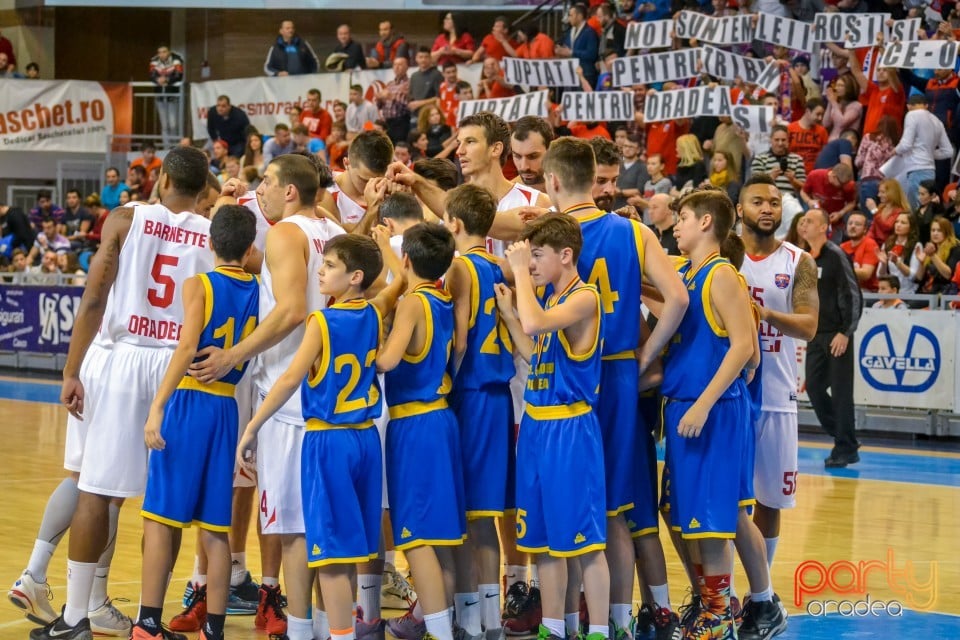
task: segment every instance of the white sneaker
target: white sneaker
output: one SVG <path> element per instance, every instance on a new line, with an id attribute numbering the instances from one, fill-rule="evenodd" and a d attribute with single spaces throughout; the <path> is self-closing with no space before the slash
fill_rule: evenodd
<path id="1" fill-rule="evenodd" d="M 417 598 L 417 596 L 413 588 L 405 578 L 398 572 L 394 566 L 386 563 L 383 575 L 383 581 L 381 593 L 381 607 L 389 609 L 408 609 Z"/>
<path id="2" fill-rule="evenodd" d="M 26 617 L 33 622 L 43 625 L 48 624 L 57 618 L 59 614 L 55 612 L 51 604 L 53 595 L 48 583 L 36 581 L 29 571 L 24 571 L 8 592 L 8 599 L 16 606 L 26 612 Z"/>
<path id="3" fill-rule="evenodd" d="M 129 617 L 120 612 L 112 603 L 113 601 L 108 599 L 105 603 L 95 610 L 88 612 L 91 630 L 94 635 L 102 635 L 129 638 L 132 626 L 132 622 Z"/>

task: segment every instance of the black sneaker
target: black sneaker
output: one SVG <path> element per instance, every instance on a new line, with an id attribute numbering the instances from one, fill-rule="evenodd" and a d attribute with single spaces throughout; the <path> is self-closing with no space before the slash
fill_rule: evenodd
<path id="1" fill-rule="evenodd" d="M 635 640 L 648 640 L 653 637 L 654 625 L 654 621 L 657 605 L 649 603 L 642 603 L 637 613 L 636 620 L 636 624 L 634 629 L 635 633 Z"/>
<path id="2" fill-rule="evenodd" d="M 779 604 L 772 600 L 760 602 L 751 600 L 744 609 L 743 622 L 739 630 L 740 640 L 762 640 L 775 637 L 787 629 L 787 621 Z"/>
<path id="3" fill-rule="evenodd" d="M 244 581 L 238 585 L 230 587 L 226 609 L 226 615 L 255 615 L 259 604 L 259 585 L 253 581 L 249 571 L 245 573 Z"/>
<path id="4" fill-rule="evenodd" d="M 680 640 L 682 632 L 678 615 L 669 609 L 653 604 L 654 611 L 653 624 L 655 640 Z"/>
<path id="5" fill-rule="evenodd" d="M 523 581 L 519 581 L 510 586 L 505 595 L 503 617 L 504 619 L 517 617 L 523 613 L 528 597 L 528 587 L 527 583 Z"/>
<path id="6" fill-rule="evenodd" d="M 700 594 L 690 594 L 690 602 L 679 607 L 679 621 L 680 627 L 685 628 L 698 616 L 702 608 L 702 602 Z"/>
<path id="7" fill-rule="evenodd" d="M 175 632 L 165 625 L 161 624 L 160 630 L 162 639 L 165 640 L 187 640 L 187 636 L 183 634 Z"/>
<path id="8" fill-rule="evenodd" d="M 861 461 L 857 452 L 845 455 L 837 454 L 832 454 L 827 458 L 825 459 L 824 464 L 825 468 L 844 468 L 850 464 L 854 464 Z"/>
<path id="9" fill-rule="evenodd" d="M 93 635 L 90 626 L 89 619 L 85 618 L 72 627 L 66 624 L 62 615 L 42 628 L 35 629 L 30 632 L 30 640 L 93 640 Z"/>

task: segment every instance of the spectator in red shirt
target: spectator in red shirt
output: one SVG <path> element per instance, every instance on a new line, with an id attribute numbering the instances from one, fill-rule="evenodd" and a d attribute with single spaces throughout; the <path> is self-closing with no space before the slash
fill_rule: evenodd
<path id="1" fill-rule="evenodd" d="M 895 69 L 881 67 L 877 68 L 876 73 L 877 83 L 871 82 L 864 73 L 854 50 L 846 50 L 852 74 L 859 85 L 860 93 L 859 100 L 864 107 L 863 124 L 863 132 L 865 136 L 875 132 L 878 127 L 880 119 L 885 115 L 891 116 L 899 123 L 903 121 L 906 109 L 906 96 Z M 875 55 L 879 55 L 879 51 L 874 51 Z"/>
<path id="2" fill-rule="evenodd" d="M 518 45 L 509 39 L 509 20 L 503 16 L 498 16 L 495 20 L 490 33 L 486 35 L 473 55 L 470 61 L 475 62 L 492 58 L 499 62 L 505 57 L 518 57 L 515 47 Z"/>
<path id="3" fill-rule="evenodd" d="M 447 62 L 460 63 L 468 61 L 472 58 L 476 48 L 473 38 L 469 33 L 464 32 L 453 13 L 448 12 L 443 16 L 442 30 L 435 40 L 431 52 L 431 57 L 436 64 L 442 68 Z"/>
<path id="4" fill-rule="evenodd" d="M 498 62 L 495 58 L 489 57 L 484 60 L 478 93 L 478 99 L 492 99 L 510 97 L 516 94 L 513 87 L 505 81 L 503 71 L 500 67 Z"/>
<path id="5" fill-rule="evenodd" d="M 808 175 L 814 170 L 817 156 L 828 141 L 829 135 L 827 131 L 821 124 L 825 111 L 825 107 L 822 99 L 811 99 L 806 102 L 804 112 L 800 119 L 788 125 L 789 145 L 789 151 L 803 157 L 804 167 Z"/>
<path id="6" fill-rule="evenodd" d="M 677 138 L 689 130 L 689 121 L 666 121 L 664 122 L 655 122 L 647 124 L 645 128 L 646 138 L 646 154 L 648 158 L 654 154 L 660 154 L 665 168 L 663 172 L 667 175 L 675 175 L 678 167 L 678 156 L 676 146 Z"/>
<path id="7" fill-rule="evenodd" d="M 403 35 L 395 34 L 392 28 L 392 24 L 388 19 L 379 23 L 378 28 L 379 40 L 369 53 L 366 63 L 368 69 L 386 67 L 391 64 L 396 57 L 410 58 L 410 46 Z"/>
<path id="8" fill-rule="evenodd" d="M 898 180 L 891 177 L 880 182 L 878 193 L 879 203 L 872 198 L 866 200 L 872 219 L 869 231 L 869 236 L 882 246 L 893 232 L 897 218 L 902 213 L 911 211 L 908 201 Z"/>
<path id="9" fill-rule="evenodd" d="M 457 113 L 459 102 L 457 95 L 457 86 L 459 81 L 456 64 L 452 62 L 446 62 L 442 67 L 443 82 L 440 84 L 439 91 L 438 105 L 448 126 L 455 126 L 457 121 Z"/>
<path id="10" fill-rule="evenodd" d="M 570 122 L 569 128 L 573 137 L 589 140 L 595 137 L 601 137 L 612 142 L 612 137 L 607 129 L 605 124 L 600 122 Z"/>
<path id="11" fill-rule="evenodd" d="M 321 93 L 318 89 L 310 89 L 307 93 L 299 118 L 300 123 L 306 126 L 311 137 L 321 140 L 325 140 L 330 135 L 333 122 L 332 117 L 321 105 L 322 98 Z"/>
<path id="12" fill-rule="evenodd" d="M 841 248 L 852 260 L 855 274 L 862 290 L 876 292 L 878 287 L 876 272 L 879 261 L 877 256 L 878 246 L 874 240 L 866 235 L 867 221 L 866 215 L 858 211 L 854 211 L 849 215 L 847 223 L 847 235 L 849 240 L 841 244 Z"/>
<path id="13" fill-rule="evenodd" d="M 519 34 L 520 43 L 516 48 L 517 57 L 528 59 L 550 59 L 554 58 L 555 43 L 548 35 L 541 33 L 538 26 L 533 21 L 521 27 Z"/>
<path id="14" fill-rule="evenodd" d="M 852 169 L 844 163 L 839 163 L 830 169 L 816 169 L 810 172 L 800 193 L 802 199 L 809 208 L 820 209 L 828 214 L 830 226 L 828 230 L 828 237 L 837 243 L 843 238 L 844 217 L 856 208 L 856 187 L 853 177 Z"/>
<path id="15" fill-rule="evenodd" d="M 146 143 L 142 148 L 141 153 L 141 157 L 135 159 L 131 162 L 131 166 L 142 165 L 148 174 L 152 171 L 161 169 L 162 163 L 161 159 L 156 156 L 156 147 L 151 143 Z"/>

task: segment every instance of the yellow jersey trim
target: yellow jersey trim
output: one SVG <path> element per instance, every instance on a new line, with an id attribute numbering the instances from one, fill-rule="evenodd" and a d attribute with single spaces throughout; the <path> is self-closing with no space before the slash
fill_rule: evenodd
<path id="1" fill-rule="evenodd" d="M 549 547 L 545 546 L 541 547 L 532 547 L 523 545 L 518 542 L 516 546 L 517 551 L 524 553 L 536 554 L 545 553 L 549 553 Z"/>
<path id="2" fill-rule="evenodd" d="M 584 401 L 579 401 L 569 405 L 535 406 L 527 403 L 525 407 L 525 413 L 532 418 L 538 420 L 556 420 L 574 418 L 591 412 L 593 408 Z"/>
<path id="3" fill-rule="evenodd" d="M 321 332 L 321 348 L 320 361 L 316 371 L 312 375 L 308 373 L 307 382 L 311 388 L 315 388 L 324 378 L 329 368 L 330 362 L 330 348 L 331 344 L 330 340 L 329 329 L 325 316 L 321 311 L 315 311 L 310 314 L 307 319 L 307 325 L 311 318 L 315 319 Z"/>
<path id="4" fill-rule="evenodd" d="M 425 334 L 423 348 L 419 353 L 412 355 L 404 353 L 402 357 L 403 360 L 412 364 L 416 364 L 422 362 L 428 354 L 433 341 L 434 331 L 433 316 L 431 312 L 430 304 L 425 295 L 418 288 L 410 295 L 415 295 L 420 301 L 424 310 L 425 322 Z"/>
<path id="5" fill-rule="evenodd" d="M 409 541 L 399 545 L 395 545 L 395 549 L 400 551 L 422 546 L 458 546 L 463 544 L 467 537 L 464 533 L 460 538 L 454 539 L 417 539 Z"/>
<path id="6" fill-rule="evenodd" d="M 645 246 L 642 234 L 642 230 L 641 223 L 634 220 L 630 220 L 633 228 L 635 245 L 636 245 L 637 253 L 642 276 L 645 269 Z"/>
<path id="7" fill-rule="evenodd" d="M 379 553 L 374 553 L 362 556 L 343 558 L 328 558 L 312 561 L 308 561 L 308 566 L 314 568 L 336 564 L 354 564 L 366 562 L 374 559 L 378 557 Z"/>
<path id="8" fill-rule="evenodd" d="M 710 269 L 706 277 L 701 293 L 702 304 L 704 309 L 704 314 L 708 323 L 715 335 L 724 338 L 728 337 L 728 332 L 724 329 L 720 327 L 719 322 L 713 310 L 710 298 L 710 292 L 713 279 L 717 269 L 726 266 L 734 268 L 732 264 L 728 262 L 716 262 Z"/>
<path id="9" fill-rule="evenodd" d="M 466 513 L 467 520 L 473 520 L 482 518 L 487 517 L 500 517 L 504 515 L 504 510 L 483 510 L 469 511 L 469 509 Z"/>
<path id="10" fill-rule="evenodd" d="M 459 255 L 456 259 L 461 261 L 467 269 L 469 274 L 471 283 L 470 288 L 470 312 L 468 328 L 472 329 L 475 325 L 478 316 L 480 312 L 479 307 L 480 290 L 479 277 L 474 264 L 464 255 Z M 468 254 L 473 252 L 472 249 Z"/>
<path id="11" fill-rule="evenodd" d="M 222 265 L 215 268 L 214 271 L 228 277 L 241 281 L 248 282 L 254 279 L 254 275 L 246 272 L 242 267 L 227 265 Z"/>
<path id="12" fill-rule="evenodd" d="M 591 347 L 584 354 L 578 354 L 574 353 L 563 329 L 557 330 L 557 335 L 562 347 L 568 358 L 574 361 L 585 361 L 591 358 L 595 353 L 601 342 L 601 331 L 602 307 L 599 292 L 591 285 L 585 285 L 570 292 L 570 296 L 580 292 L 582 290 L 592 292 L 596 301 L 596 328 Z"/>
<path id="13" fill-rule="evenodd" d="M 371 419 L 361 423 L 344 423 L 342 424 L 332 423 L 315 418 L 311 418 L 306 421 L 305 426 L 305 431 L 324 431 L 344 429 L 362 430 L 373 426 L 373 422 Z"/>
<path id="14" fill-rule="evenodd" d="M 635 507 L 635 503 L 631 502 L 611 510 L 607 510 L 606 513 L 607 517 L 615 517 Z"/>
<path id="15" fill-rule="evenodd" d="M 196 520 L 185 522 L 170 519 L 141 509 L 141 517 L 172 527 L 182 529 L 189 528 L 195 524 L 202 529 L 217 532 L 229 532 L 231 526 L 215 525 Z"/>
<path id="16" fill-rule="evenodd" d="M 655 534 L 659 532 L 658 526 L 654 526 L 631 532 L 631 538 L 639 538 L 648 535 Z"/>
<path id="17" fill-rule="evenodd" d="M 204 293 L 204 319 L 203 328 L 205 329 L 210 323 L 212 316 L 214 295 L 211 281 L 206 273 L 196 274 L 203 287 Z"/>
<path id="18" fill-rule="evenodd" d="M 438 410 L 446 409 L 448 405 L 446 398 L 440 398 L 430 402 L 413 401 L 388 407 L 389 415 L 391 420 L 401 418 L 416 416 Z"/>
<path id="19" fill-rule="evenodd" d="M 595 543 L 597 544 L 588 545 L 584 547 L 573 550 L 566 551 L 561 551 L 547 548 L 547 553 L 552 557 L 568 558 L 575 557 L 588 553 L 598 551 L 602 551 L 606 549 L 606 543 Z"/>
<path id="20" fill-rule="evenodd" d="M 688 534 L 681 531 L 681 537 L 688 540 L 693 539 L 735 539 L 735 533 L 709 532 Z"/>
<path id="21" fill-rule="evenodd" d="M 626 350 L 620 352 L 611 354 L 603 355 L 600 359 L 604 361 L 623 360 L 636 360 L 636 350 Z"/>
<path id="22" fill-rule="evenodd" d="M 177 385 L 177 390 L 191 390 L 205 393 L 216 396 L 234 398 L 235 396 L 235 385 L 227 382 L 217 381 L 207 384 L 201 382 L 195 378 L 185 375 Z"/>

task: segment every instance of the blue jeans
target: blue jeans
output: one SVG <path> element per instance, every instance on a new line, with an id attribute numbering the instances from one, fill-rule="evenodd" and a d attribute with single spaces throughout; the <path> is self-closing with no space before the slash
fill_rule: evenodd
<path id="1" fill-rule="evenodd" d="M 179 99 L 175 97 L 158 97 L 156 100 L 156 108 L 161 127 L 162 143 L 163 147 L 167 148 L 171 148 L 179 142 L 180 131 L 179 122 Z"/>
<path id="2" fill-rule="evenodd" d="M 867 198 L 872 198 L 877 202 L 880 180 L 876 179 L 866 179 L 859 182 L 859 204 L 860 210 L 868 216 L 870 220 L 872 216 L 866 203 Z"/>
<path id="3" fill-rule="evenodd" d="M 926 180 L 935 180 L 935 169 L 925 169 L 912 171 L 906 174 L 906 184 L 904 186 L 911 209 L 915 211 L 919 207 L 918 196 L 918 192 L 920 183 Z"/>

